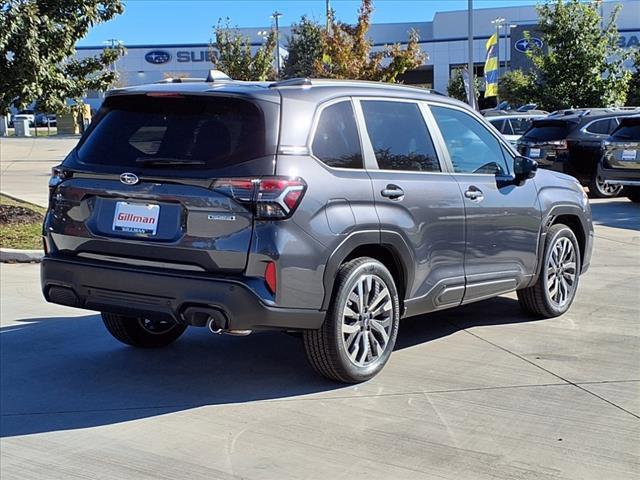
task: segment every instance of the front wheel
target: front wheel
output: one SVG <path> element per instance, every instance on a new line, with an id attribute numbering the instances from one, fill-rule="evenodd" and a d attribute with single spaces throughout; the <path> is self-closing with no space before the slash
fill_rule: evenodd
<path id="1" fill-rule="evenodd" d="M 398 293 L 392 276 L 386 267 L 376 259 L 361 257 L 347 263 L 341 267 L 336 278 L 336 286 L 332 303 L 322 327 L 318 330 L 304 331 L 303 338 L 306 355 L 313 368 L 320 374 L 330 379 L 348 383 L 356 383 L 368 380 L 380 372 L 389 359 L 397 337 L 400 312 Z"/>
<path id="2" fill-rule="evenodd" d="M 547 318 L 556 317 L 566 312 L 570 307 L 576 295 L 581 267 L 581 261 L 579 245 L 573 231 L 564 224 L 556 224 L 549 229 L 546 242 L 542 267 L 537 280 L 533 286 L 517 291 L 518 300 L 522 308 L 527 312 Z"/>
<path id="3" fill-rule="evenodd" d="M 111 335 L 121 342 L 128 345 L 141 348 L 158 348 L 166 346 L 175 341 L 185 331 L 186 326 L 166 321 L 157 320 L 153 320 L 141 317 L 131 317 L 103 312 L 102 317 L 104 324 Z"/>
<path id="4" fill-rule="evenodd" d="M 607 183 L 602 177 L 597 174 L 595 174 L 589 184 L 589 196 L 593 198 L 612 198 L 617 197 L 621 192 L 624 186 L 613 184 Z"/>

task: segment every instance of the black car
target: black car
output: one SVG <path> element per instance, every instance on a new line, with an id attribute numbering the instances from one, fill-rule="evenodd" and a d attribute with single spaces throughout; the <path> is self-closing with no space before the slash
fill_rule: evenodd
<path id="1" fill-rule="evenodd" d="M 599 175 L 607 184 L 625 187 L 625 193 L 629 199 L 636 203 L 640 202 L 640 114 L 621 119 L 620 124 L 608 139 L 603 142 L 603 154 L 599 166 Z"/>
<path id="2" fill-rule="evenodd" d="M 579 180 L 582 185 L 588 186 L 590 195 L 597 198 L 609 198 L 617 196 L 622 190 L 622 186 L 604 182 L 598 174 L 598 163 L 601 156 L 602 143 L 618 126 L 621 118 L 639 113 L 640 109 L 600 109 L 567 110 L 555 112 L 544 119 L 534 121 L 518 142 L 518 149 L 521 154 L 536 160 L 541 168 L 546 168 L 572 175 Z"/>

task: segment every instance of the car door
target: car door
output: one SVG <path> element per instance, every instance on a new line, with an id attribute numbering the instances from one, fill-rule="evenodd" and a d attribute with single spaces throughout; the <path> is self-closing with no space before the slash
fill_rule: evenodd
<path id="1" fill-rule="evenodd" d="M 381 242 L 385 244 L 390 236 L 400 236 L 412 253 L 414 263 L 406 266 L 410 273 L 405 295 L 407 315 L 413 315 L 437 309 L 460 304 L 464 290 L 464 208 L 461 194 L 455 179 L 444 169 L 438 156 L 424 116 L 423 107 L 419 102 L 376 98 L 362 98 L 357 100 L 357 110 L 362 133 L 365 164 L 373 183 L 375 207 L 381 224 Z"/>
<path id="2" fill-rule="evenodd" d="M 438 138 L 453 171 L 464 198 L 466 225 L 465 273 L 466 285 L 463 303 L 478 300 L 514 290 L 526 284 L 534 273 L 537 259 L 539 232 L 541 220 L 535 183 L 530 180 L 520 187 L 511 183 L 514 154 L 479 118 L 462 108 L 434 103 L 428 107 L 438 127 Z"/>

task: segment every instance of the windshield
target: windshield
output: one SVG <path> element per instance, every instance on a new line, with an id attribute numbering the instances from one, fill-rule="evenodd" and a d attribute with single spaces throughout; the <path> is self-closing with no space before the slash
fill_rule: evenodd
<path id="1" fill-rule="evenodd" d="M 169 165 L 173 168 L 219 169 L 238 164 L 265 155 L 265 131 L 264 118 L 259 108 L 248 101 L 225 97 L 184 96 L 158 97 L 142 95 L 122 95 L 108 98 L 99 114 L 99 119 L 77 150 L 79 161 L 84 164 L 135 167 L 142 165 L 149 167 Z"/>

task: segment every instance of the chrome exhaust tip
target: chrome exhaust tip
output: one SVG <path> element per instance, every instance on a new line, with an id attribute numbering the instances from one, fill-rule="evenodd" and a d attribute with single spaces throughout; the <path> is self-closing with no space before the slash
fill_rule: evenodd
<path id="1" fill-rule="evenodd" d="M 224 330 L 220 327 L 218 325 L 215 318 L 210 316 L 207 322 L 207 327 L 209 331 L 215 334 L 222 334 Z"/>

